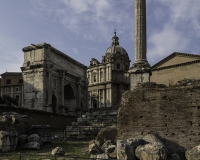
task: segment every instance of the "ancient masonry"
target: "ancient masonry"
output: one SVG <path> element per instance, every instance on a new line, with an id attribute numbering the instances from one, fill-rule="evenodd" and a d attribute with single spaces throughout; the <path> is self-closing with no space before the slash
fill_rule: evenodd
<path id="1" fill-rule="evenodd" d="M 170 88 L 157 88 L 159 87 L 151 88 L 144 88 L 128 91 L 122 96 L 121 105 L 118 111 L 118 132 L 117 130 L 119 140 L 125 140 L 129 138 L 141 138 L 149 133 L 156 134 L 165 145 L 170 153 L 183 153 L 187 150 L 199 145 L 200 141 L 199 137 L 200 133 L 199 129 L 200 123 L 200 83 L 191 85 L 193 83 L 189 82 L 186 86 L 178 86 Z"/>
<path id="2" fill-rule="evenodd" d="M 146 0 L 135 0 L 134 7 L 134 14 L 135 18 L 134 25 L 134 30 L 135 34 L 134 38 L 135 56 L 135 60 L 132 67 L 131 67 L 129 71 L 130 75 L 130 89 L 132 90 L 136 87 L 138 83 L 142 83 L 150 81 L 150 74 L 151 76 L 150 66 L 147 60 L 146 55 Z"/>
<path id="3" fill-rule="evenodd" d="M 24 56 L 24 62 L 21 68 L 24 82 L 24 107 L 29 108 L 35 110 L 41 110 L 49 112 L 60 113 L 64 114 L 68 112 L 74 114 L 76 110 L 82 111 L 86 109 L 88 104 L 87 103 L 87 77 L 86 73 L 88 68 L 65 54 L 54 48 L 50 45 L 45 43 L 40 43 L 42 44 L 33 45 L 23 48 Z"/>

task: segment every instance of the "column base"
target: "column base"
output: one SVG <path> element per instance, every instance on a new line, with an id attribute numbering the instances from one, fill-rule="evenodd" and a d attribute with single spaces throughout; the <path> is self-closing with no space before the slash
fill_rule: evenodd
<path id="1" fill-rule="evenodd" d="M 150 67 L 151 66 L 147 63 L 148 64 L 143 64 L 137 65 L 139 64 L 132 64 L 134 65 L 130 68 L 129 72 L 130 78 L 130 90 L 132 90 L 136 89 L 136 88 L 139 83 L 143 83 L 150 82 L 150 76 L 152 75 Z"/>

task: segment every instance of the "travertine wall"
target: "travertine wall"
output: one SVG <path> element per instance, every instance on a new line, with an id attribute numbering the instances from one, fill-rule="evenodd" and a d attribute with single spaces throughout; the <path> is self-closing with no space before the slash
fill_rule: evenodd
<path id="1" fill-rule="evenodd" d="M 118 140 L 126 140 L 127 138 L 138 137 L 142 138 L 145 135 L 149 133 L 154 133 L 158 135 L 166 146 L 169 152 L 177 153 L 181 152 L 182 154 L 185 150 L 196 146 L 200 144 L 200 88 L 193 89 L 189 88 L 184 88 L 180 87 L 175 89 L 171 88 L 161 89 L 138 90 L 128 91 L 123 94 L 120 107 L 118 111 L 118 116 L 117 120 L 118 126 Z"/>
<path id="2" fill-rule="evenodd" d="M 177 81 L 190 78 L 191 79 L 200 79 L 199 69 L 200 67 L 200 63 L 190 63 L 192 64 L 179 66 L 168 68 L 157 70 L 152 70 L 152 76 L 150 77 L 150 81 L 153 82 L 155 82 L 159 84 L 172 85 L 174 85 Z"/>
<path id="3" fill-rule="evenodd" d="M 75 113 L 76 108 L 83 111 L 87 109 L 88 98 L 87 95 L 87 77 L 86 73 L 87 67 L 70 57 L 65 54 L 54 48 L 50 45 L 45 43 L 40 43 L 42 44 L 33 45 L 23 48 L 24 54 L 24 62 L 21 68 L 24 82 L 24 107 L 35 110 L 41 110 L 49 112 L 60 113 L 66 114 L 67 110 Z"/>

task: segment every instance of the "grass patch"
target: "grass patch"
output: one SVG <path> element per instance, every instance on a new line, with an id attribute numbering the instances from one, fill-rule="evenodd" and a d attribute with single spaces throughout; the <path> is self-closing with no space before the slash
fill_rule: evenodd
<path id="1" fill-rule="evenodd" d="M 81 157 L 84 159 L 89 159 L 89 155 L 85 152 L 89 149 L 88 148 L 89 141 L 59 141 L 55 142 L 49 143 L 42 145 L 40 150 L 29 150 L 31 149 L 23 150 L 17 150 L 14 152 L 4 153 L 0 153 L 0 159 L 3 160 L 3 159 L 10 160 L 19 160 L 20 158 L 20 153 L 21 155 L 21 160 L 55 160 L 55 157 L 51 155 L 51 151 L 55 148 L 58 147 L 62 147 L 65 151 L 65 156 L 61 157 L 56 156 L 56 160 L 67 160 L 67 157 Z M 81 158 L 78 158 L 78 160 L 81 160 Z"/>

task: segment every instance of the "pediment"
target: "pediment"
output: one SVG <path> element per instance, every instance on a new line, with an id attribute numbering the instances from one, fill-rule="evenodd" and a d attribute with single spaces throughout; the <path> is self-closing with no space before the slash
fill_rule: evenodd
<path id="1" fill-rule="evenodd" d="M 153 64 L 152 69 L 156 69 L 170 66 L 183 64 L 184 63 L 190 62 L 198 60 L 200 60 L 200 55 L 196 55 L 192 54 L 182 53 L 175 52 L 173 53 L 167 57 L 160 61 L 154 65 Z"/>

